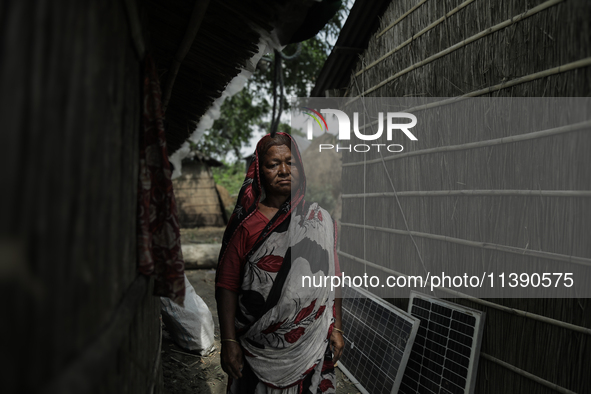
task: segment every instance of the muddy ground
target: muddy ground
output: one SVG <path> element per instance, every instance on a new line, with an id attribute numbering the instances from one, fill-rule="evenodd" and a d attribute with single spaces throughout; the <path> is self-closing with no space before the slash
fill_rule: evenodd
<path id="1" fill-rule="evenodd" d="M 215 270 L 192 270 L 186 272 L 187 277 L 195 289 L 196 293 L 201 297 L 208 306 L 213 316 L 215 327 L 215 342 L 216 350 L 208 356 L 200 357 L 187 353 L 173 342 L 164 328 L 162 348 L 163 371 L 165 394 L 187 394 L 191 393 L 218 394 L 225 393 L 227 378 L 220 365 L 220 347 L 219 325 L 214 290 Z M 182 243 L 220 243 L 224 228 L 216 228 L 210 227 L 201 229 L 181 230 Z M 359 391 L 337 367 L 337 393 L 355 394 Z"/>
<path id="2" fill-rule="evenodd" d="M 203 228 L 185 229 L 180 229 L 181 237 L 181 241 L 183 244 L 194 243 L 221 243 L 225 227 L 201 227 Z"/>

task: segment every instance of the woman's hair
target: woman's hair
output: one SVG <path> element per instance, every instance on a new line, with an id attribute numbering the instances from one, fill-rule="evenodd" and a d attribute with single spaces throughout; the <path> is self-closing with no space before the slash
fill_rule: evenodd
<path id="1" fill-rule="evenodd" d="M 271 147 L 275 146 L 286 145 L 291 151 L 292 140 L 288 136 L 281 134 L 277 134 L 273 137 L 269 136 L 271 135 L 266 136 L 262 142 L 259 154 L 259 159 L 264 160 L 265 155 Z"/>

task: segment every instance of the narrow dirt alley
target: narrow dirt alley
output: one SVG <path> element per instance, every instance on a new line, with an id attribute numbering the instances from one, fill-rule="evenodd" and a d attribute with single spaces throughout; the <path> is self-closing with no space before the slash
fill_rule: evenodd
<path id="1" fill-rule="evenodd" d="M 220 343 L 218 319 L 214 291 L 215 270 L 192 270 L 186 272 L 187 277 L 195 289 L 196 293 L 202 298 L 209 308 L 213 316 L 215 327 L 215 342 L 216 350 L 208 356 L 200 357 L 188 353 L 172 342 L 165 329 L 163 336 L 162 352 L 164 383 L 165 392 L 169 394 L 192 394 L 196 393 L 213 394 L 221 394 L 225 392 L 227 376 L 220 367 Z M 337 393 L 355 394 L 359 391 L 337 367 Z"/>

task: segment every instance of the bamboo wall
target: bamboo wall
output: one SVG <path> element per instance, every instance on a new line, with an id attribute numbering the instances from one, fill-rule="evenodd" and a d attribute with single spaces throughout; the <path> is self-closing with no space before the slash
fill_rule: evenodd
<path id="1" fill-rule="evenodd" d="M 197 160 L 188 160 L 183 162 L 183 173 L 180 177 L 173 180 L 174 191 L 177 204 L 180 224 L 182 228 L 190 228 L 208 226 L 224 226 L 225 222 L 222 210 L 222 206 L 210 168 L 204 163 Z"/>
<path id="2" fill-rule="evenodd" d="M 340 249 L 341 268 L 348 274 L 366 273 L 385 277 L 384 270 L 362 265 L 363 260 L 406 274 L 422 274 L 421 266 L 441 260 L 485 265 L 502 260 L 509 267 L 522 267 L 540 263 L 540 259 L 526 255 L 526 249 L 550 251 L 568 256 L 591 257 L 588 239 L 591 232 L 591 198 L 585 197 L 474 195 L 448 196 L 404 194 L 419 191 L 490 189 L 545 190 L 591 190 L 591 136 L 588 128 L 562 135 L 487 148 L 425 154 L 363 165 L 352 165 L 360 156 L 343 153 L 343 210 Z M 589 96 L 591 92 L 591 4 L 587 1 L 466 1 L 402 0 L 392 2 L 352 77 L 348 96 L 389 97 L 423 96 L 432 97 L 470 96 L 505 97 Z M 455 300 L 487 313 L 475 393 L 591 393 L 591 305 L 588 299 L 496 299 L 471 301 Z M 454 237 L 473 241 L 515 246 L 525 250 L 522 255 L 418 237 L 396 234 L 360 228 L 359 224 Z M 467 135 L 443 129 L 440 134 L 419 138 L 417 150 L 492 139 L 494 135 Z M 407 299 L 390 299 L 392 303 L 406 310 Z M 366 197 L 370 193 L 390 193 L 389 197 Z M 502 130 L 510 135 L 529 132 L 525 130 Z M 346 197 L 353 194 L 365 194 L 366 198 Z M 398 203 L 393 193 L 402 194 Z M 536 315 L 524 318 L 523 312 Z"/>
<path id="3" fill-rule="evenodd" d="M 159 300 L 151 295 L 151 285 L 141 278 L 136 280 L 136 245 L 138 150 L 142 99 L 141 62 L 133 48 L 124 0 L 39 2 L 25 0 L 2 3 L 0 7 L 0 78 L 2 130 L 0 228 L 0 292 L 4 306 L 0 325 L 2 393 L 48 392 L 51 383 L 65 378 L 66 386 L 53 386 L 50 392 L 71 393 L 148 393 L 153 383 L 159 393 L 161 385 L 157 365 L 160 333 Z"/>

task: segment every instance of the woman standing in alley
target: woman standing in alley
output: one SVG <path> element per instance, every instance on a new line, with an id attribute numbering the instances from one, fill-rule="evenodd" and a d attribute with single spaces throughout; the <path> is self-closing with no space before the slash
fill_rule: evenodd
<path id="1" fill-rule="evenodd" d="M 340 275 L 335 251 L 336 230 L 330 215 L 315 203 L 307 203 L 304 198 L 306 183 L 300 154 L 295 142 L 288 134 L 276 133 L 262 138 L 257 145 L 255 159 L 249 168 L 234 211 L 225 233 L 216 279 L 216 296 L 219 314 L 222 346 L 221 359 L 223 369 L 229 376 L 228 393 L 331 393 L 336 389 L 334 365 L 340 356 L 344 345 L 341 327 L 341 300 L 327 287 L 302 287 L 302 276 Z"/>

